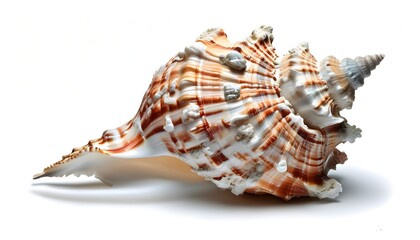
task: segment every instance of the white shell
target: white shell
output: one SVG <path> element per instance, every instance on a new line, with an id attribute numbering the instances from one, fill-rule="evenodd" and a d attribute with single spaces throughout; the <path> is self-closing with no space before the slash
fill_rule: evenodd
<path id="1" fill-rule="evenodd" d="M 339 113 L 341 109 L 351 108 L 355 90 L 362 85 L 364 80 L 382 59 L 384 55 L 375 55 L 340 61 L 333 57 L 324 58 L 320 66 L 311 54 L 307 43 L 303 43 L 284 56 L 280 63 L 276 62 L 277 55 L 272 44 L 273 38 L 271 26 L 262 26 L 254 31 L 243 42 L 231 43 L 222 29 L 210 29 L 200 35 L 196 42 L 172 58 L 156 72 L 137 113 L 133 119 L 119 128 L 105 131 L 102 137 L 91 141 L 85 146 L 78 148 L 34 177 L 78 175 L 82 174 L 93 175 L 105 182 L 110 182 L 101 171 L 101 167 L 115 160 L 156 156 L 170 156 L 179 158 L 189 165 L 199 175 L 215 183 L 218 187 L 229 189 L 236 195 L 246 192 L 272 194 L 287 200 L 293 197 L 310 196 L 321 198 L 335 198 L 341 190 L 341 186 L 336 180 L 327 178 L 328 171 L 347 159 L 346 155 L 334 147 L 346 141 L 353 142 L 360 134 L 361 130 L 349 124 Z"/>

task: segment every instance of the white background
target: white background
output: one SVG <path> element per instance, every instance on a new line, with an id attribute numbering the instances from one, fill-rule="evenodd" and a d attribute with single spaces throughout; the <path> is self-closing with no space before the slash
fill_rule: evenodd
<path id="1" fill-rule="evenodd" d="M 419 132 L 418 128 L 419 68 L 419 8 L 407 1 L 283 1 L 167 1 L 0 1 L 0 100 L 1 112 L 0 239 L 148 239 L 152 238 L 215 239 L 251 239 L 346 238 L 373 236 L 380 237 L 391 236 L 409 239 L 419 238 L 418 219 Z M 330 55 L 341 58 L 378 53 L 386 54 L 385 58 L 357 94 L 353 109 L 342 114 L 363 130 L 363 137 L 354 143 L 341 145 L 350 159 L 330 174 L 342 183 L 343 191 L 336 201 L 301 199 L 284 202 L 274 197 L 247 195 L 236 197 L 229 192 L 220 190 L 211 183 L 147 179 L 111 189 L 92 179 L 53 179 L 48 183 L 32 180 L 32 175 L 89 140 L 100 136 L 103 130 L 116 127 L 127 121 L 134 115 L 155 70 L 209 27 L 222 27 L 232 41 L 241 40 L 262 23 L 274 27 L 274 44 L 280 56 L 303 41 L 309 42 L 311 51 L 318 60 Z"/>

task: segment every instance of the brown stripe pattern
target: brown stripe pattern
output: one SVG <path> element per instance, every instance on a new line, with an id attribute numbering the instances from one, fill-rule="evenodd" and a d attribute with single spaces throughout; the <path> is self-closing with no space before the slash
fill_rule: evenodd
<path id="1" fill-rule="evenodd" d="M 327 177 L 328 171 L 346 160 L 345 154 L 335 149 L 337 145 L 349 139 L 350 135 L 358 133 L 356 128 L 347 124 L 334 110 L 334 102 L 328 91 L 327 83 L 320 78 L 316 60 L 310 53 L 307 45 L 303 44 L 285 55 L 280 64 L 276 62 L 277 55 L 273 46 L 272 27 L 262 26 L 253 31 L 244 41 L 230 43 L 223 29 L 210 29 L 200 35 L 196 42 L 170 59 L 168 63 L 157 70 L 134 118 L 119 128 L 105 131 L 102 136 L 64 156 L 62 160 L 45 169 L 42 176 L 59 175 L 61 167 L 89 153 L 95 153 L 117 158 L 130 158 L 163 155 L 174 156 L 186 162 L 198 174 L 222 188 L 231 189 L 234 194 L 246 192 L 272 194 L 287 200 L 293 197 L 309 196 L 326 197 L 335 197 L 341 189 L 339 183 Z M 341 74 L 338 64 L 331 59 L 324 64 L 332 71 Z M 337 78 L 343 87 L 347 86 L 342 78 Z"/>

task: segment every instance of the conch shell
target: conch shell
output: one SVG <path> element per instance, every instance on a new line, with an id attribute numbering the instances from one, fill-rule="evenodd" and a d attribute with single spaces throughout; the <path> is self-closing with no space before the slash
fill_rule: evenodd
<path id="1" fill-rule="evenodd" d="M 271 26 L 261 26 L 243 41 L 231 43 L 222 29 L 210 29 L 199 36 L 195 43 L 173 57 L 156 72 L 137 113 L 130 121 L 118 128 L 105 131 L 102 136 L 74 150 L 33 178 L 86 174 L 107 182 L 106 177 L 101 175 L 99 168 L 117 159 L 145 158 L 155 156 L 171 156 L 180 159 L 189 165 L 194 172 L 224 189 L 230 189 L 236 196 L 245 192 L 272 194 L 286 200 L 295 197 L 308 196 L 322 198 L 335 198 L 342 189 L 340 183 L 328 177 L 328 172 L 347 159 L 346 154 L 335 149 L 340 143 L 353 142 L 360 136 L 361 130 L 349 124 L 340 114 L 341 109 L 350 109 L 355 98 L 355 90 L 363 85 L 365 79 L 384 57 L 383 54 L 339 60 L 331 56 L 318 63 L 309 50 L 308 44 L 304 43 L 289 51 L 278 64 L 273 42 Z"/>

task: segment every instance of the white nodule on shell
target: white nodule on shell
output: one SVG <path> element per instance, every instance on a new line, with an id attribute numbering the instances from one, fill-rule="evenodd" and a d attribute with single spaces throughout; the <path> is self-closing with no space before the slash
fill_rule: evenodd
<path id="1" fill-rule="evenodd" d="M 249 123 L 245 125 L 241 125 L 238 129 L 235 138 L 237 141 L 247 140 L 251 139 L 254 134 L 254 128 L 252 124 Z"/>
<path id="2" fill-rule="evenodd" d="M 183 59 L 185 56 L 185 52 L 181 52 L 183 51 L 179 52 L 176 56 L 176 60 L 178 60 L 178 61 Z"/>
<path id="3" fill-rule="evenodd" d="M 199 42 L 196 42 L 190 46 L 185 48 L 184 53 L 185 53 L 185 57 L 196 56 L 201 57 L 202 55 L 203 57 L 206 50 L 206 48 L 203 44 Z"/>
<path id="4" fill-rule="evenodd" d="M 176 81 L 172 81 L 174 82 L 171 82 L 169 90 L 170 93 L 175 93 L 176 87 Z"/>
<path id="5" fill-rule="evenodd" d="M 226 55 L 221 55 L 219 58 L 220 62 L 225 65 L 232 69 L 242 71 L 246 69 L 246 61 L 245 59 L 239 52 L 235 51 L 231 51 L 225 56 Z"/>
<path id="6" fill-rule="evenodd" d="M 259 136 L 256 135 L 254 136 L 249 140 L 248 145 L 251 149 L 252 148 L 256 146 L 260 141 L 261 140 Z"/>
<path id="7" fill-rule="evenodd" d="M 149 105 L 153 103 L 152 99 L 149 97 L 147 97 L 147 104 Z"/>
<path id="8" fill-rule="evenodd" d="M 165 104 L 172 105 L 176 104 L 176 99 L 169 96 L 169 94 L 165 94 L 163 100 Z"/>
<path id="9" fill-rule="evenodd" d="M 200 117 L 200 109 L 198 105 L 194 104 L 190 104 L 187 108 L 183 110 L 181 118 L 183 123 L 186 123 L 192 120 L 192 119 L 196 119 Z"/>
<path id="10" fill-rule="evenodd" d="M 300 49 L 305 50 L 309 50 L 309 44 L 306 42 L 302 42 L 301 44 L 300 42 L 300 46 L 299 44 Z"/>
<path id="11" fill-rule="evenodd" d="M 153 96 L 153 101 L 156 102 L 158 100 L 165 94 L 167 90 L 167 86 L 164 86 L 162 89 Z"/>
<path id="12" fill-rule="evenodd" d="M 283 173 L 287 171 L 287 161 L 283 159 L 281 160 L 280 160 L 276 166 L 276 168 L 279 172 Z"/>
<path id="13" fill-rule="evenodd" d="M 174 126 L 172 120 L 169 115 L 166 115 L 165 119 L 165 123 L 164 127 L 163 127 L 166 132 L 172 132 L 174 130 Z"/>
<path id="14" fill-rule="evenodd" d="M 239 85 L 229 84 L 225 84 L 223 90 L 224 88 L 224 97 L 226 101 L 230 101 L 238 99 L 240 97 L 240 93 L 241 87 Z"/>
<path id="15" fill-rule="evenodd" d="M 237 123 L 239 123 L 247 119 L 249 119 L 250 116 L 248 115 L 237 114 L 237 115 L 232 116 L 229 122 L 233 125 L 237 125 Z"/>
<path id="16" fill-rule="evenodd" d="M 147 108 L 146 112 L 146 116 L 149 117 L 151 116 L 152 106 L 151 106 Z"/>
<path id="17" fill-rule="evenodd" d="M 252 31 L 251 35 L 248 37 L 248 41 L 252 42 L 256 42 L 261 39 L 262 40 L 264 40 L 269 39 L 272 43 L 274 39 L 272 32 L 273 32 L 273 28 L 271 26 L 267 25 L 263 25 L 258 28 Z"/>
<path id="18" fill-rule="evenodd" d="M 204 142 L 202 145 L 202 151 L 205 155 L 210 156 L 214 154 L 214 151 L 210 148 L 212 147 L 207 146 L 206 142 L 205 144 Z"/>

